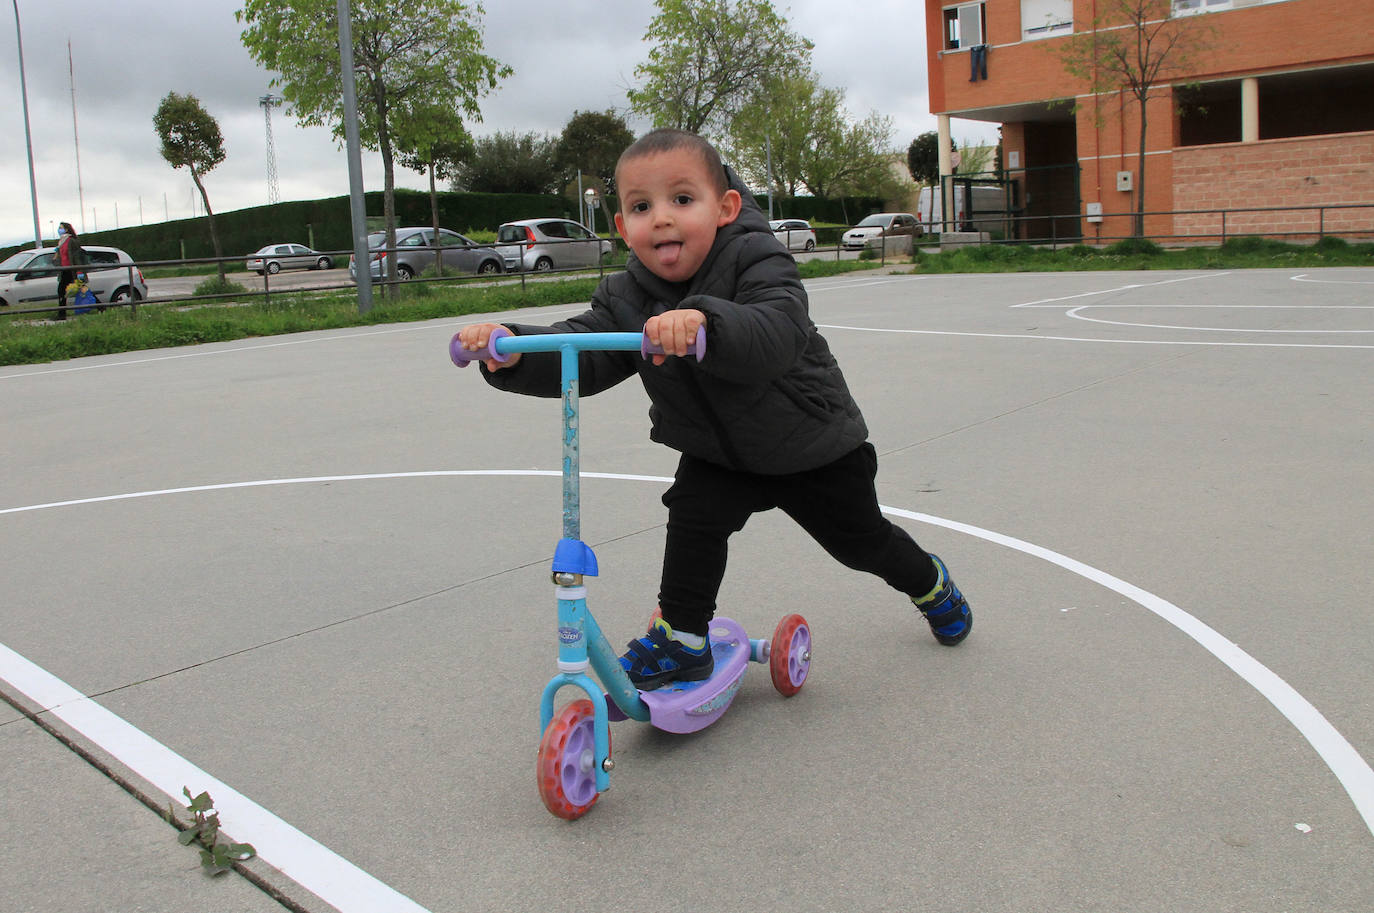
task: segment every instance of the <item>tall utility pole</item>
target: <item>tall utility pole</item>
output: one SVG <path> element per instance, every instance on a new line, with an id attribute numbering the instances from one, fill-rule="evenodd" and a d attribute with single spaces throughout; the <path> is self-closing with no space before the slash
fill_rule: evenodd
<path id="1" fill-rule="evenodd" d="M 350 188 L 350 215 L 359 302 L 359 314 L 367 314 L 373 308 L 373 299 L 366 225 L 364 188 L 361 161 L 351 25 L 351 9 L 349 0 L 337 0 L 337 15 L 343 91 L 345 135 Z"/>
<path id="2" fill-rule="evenodd" d="M 279 185 L 271 118 L 271 109 L 283 104 L 283 98 L 272 94 L 267 94 L 259 98 L 259 104 L 263 107 L 265 114 L 266 155 L 268 180 L 268 204 L 274 204 L 280 201 Z"/>
<path id="3" fill-rule="evenodd" d="M 35 249 L 42 249 L 41 231 L 37 198 L 35 174 L 24 68 L 22 42 L 22 35 L 17 0 L 14 0 L 16 39 L 18 47 L 18 62 L 21 84 L 21 100 L 23 109 L 26 145 L 28 160 L 32 206 L 32 210 L 35 244 Z"/>
<path id="4" fill-rule="evenodd" d="M 81 213 L 81 231 L 85 233 L 84 206 L 84 194 L 81 176 L 79 150 L 79 136 L 77 126 L 77 120 L 76 99 L 74 81 L 74 67 L 72 61 L 71 43 L 69 38 L 68 43 L 69 69 L 69 82 L 72 104 L 72 112 L 74 143 L 79 209 Z"/>

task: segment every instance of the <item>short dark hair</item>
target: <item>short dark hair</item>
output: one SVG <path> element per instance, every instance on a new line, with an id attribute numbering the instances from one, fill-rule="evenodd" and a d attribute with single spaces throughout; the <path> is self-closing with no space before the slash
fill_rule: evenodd
<path id="1" fill-rule="evenodd" d="M 729 189 L 729 182 L 719 153 L 711 143 L 697 134 L 675 128 L 658 128 L 642 136 L 623 151 L 616 164 L 617 189 L 619 185 L 619 172 L 622 165 L 632 159 L 685 148 L 696 152 L 701 158 L 718 193 L 723 194 Z"/>

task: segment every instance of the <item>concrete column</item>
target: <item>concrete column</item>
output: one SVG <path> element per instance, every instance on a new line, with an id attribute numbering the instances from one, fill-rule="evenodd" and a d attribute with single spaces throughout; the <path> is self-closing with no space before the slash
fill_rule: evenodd
<path id="1" fill-rule="evenodd" d="M 951 153 L 951 121 L 949 115 L 941 114 L 937 116 L 938 146 L 938 164 L 939 172 L 942 177 L 953 173 Z M 947 185 L 942 179 L 941 183 L 942 203 L 941 231 L 946 230 L 950 223 L 950 217 L 954 194 L 952 184 Z"/>
<path id="2" fill-rule="evenodd" d="M 1242 79 L 1241 94 L 1242 142 L 1256 142 L 1259 138 L 1259 106 L 1258 79 L 1254 77 Z"/>

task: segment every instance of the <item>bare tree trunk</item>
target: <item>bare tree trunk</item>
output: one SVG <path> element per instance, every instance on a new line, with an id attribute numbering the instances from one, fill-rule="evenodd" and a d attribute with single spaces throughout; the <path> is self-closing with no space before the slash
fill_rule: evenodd
<path id="1" fill-rule="evenodd" d="M 429 183 L 429 189 L 432 219 L 436 248 L 436 265 L 437 275 L 441 277 L 444 275 L 443 258 L 443 248 L 440 237 L 439 219 L 435 178 L 435 168 L 432 162 L 428 165 Z"/>
<path id="2" fill-rule="evenodd" d="M 397 266 L 395 195 L 393 151 L 391 147 L 387 117 L 388 107 L 385 95 L 385 90 L 378 81 L 375 91 L 378 117 L 378 142 L 384 166 L 384 213 L 387 253 L 385 263 L 384 278 L 395 280 L 400 278 Z M 386 285 L 387 296 L 394 299 L 399 294 L 397 285 Z"/>
<path id="3" fill-rule="evenodd" d="M 1137 179 L 1135 183 L 1136 202 L 1134 224 L 1134 235 L 1139 238 L 1143 238 L 1145 234 L 1144 221 L 1145 199 L 1145 191 L 1146 137 L 1147 127 L 1146 98 L 1140 98 L 1140 128 L 1138 156 Z"/>
<path id="4" fill-rule="evenodd" d="M 208 200 L 208 195 L 194 166 L 187 165 L 201 197 L 206 213 L 215 258 L 220 258 L 216 264 L 219 281 L 222 285 L 227 283 L 225 263 L 224 264 L 221 245 L 218 235 L 213 213 Z"/>

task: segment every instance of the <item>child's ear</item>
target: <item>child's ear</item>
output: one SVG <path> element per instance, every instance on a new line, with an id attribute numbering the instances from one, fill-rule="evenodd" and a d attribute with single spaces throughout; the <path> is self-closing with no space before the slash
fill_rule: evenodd
<path id="1" fill-rule="evenodd" d="M 717 227 L 722 227 L 732 222 L 739 216 L 742 206 L 742 198 L 738 191 L 729 188 L 721 198 L 721 204 Z"/>
<path id="2" fill-rule="evenodd" d="M 624 221 L 621 212 L 617 210 L 614 214 L 614 222 L 618 232 L 622 238 L 625 237 Z"/>

